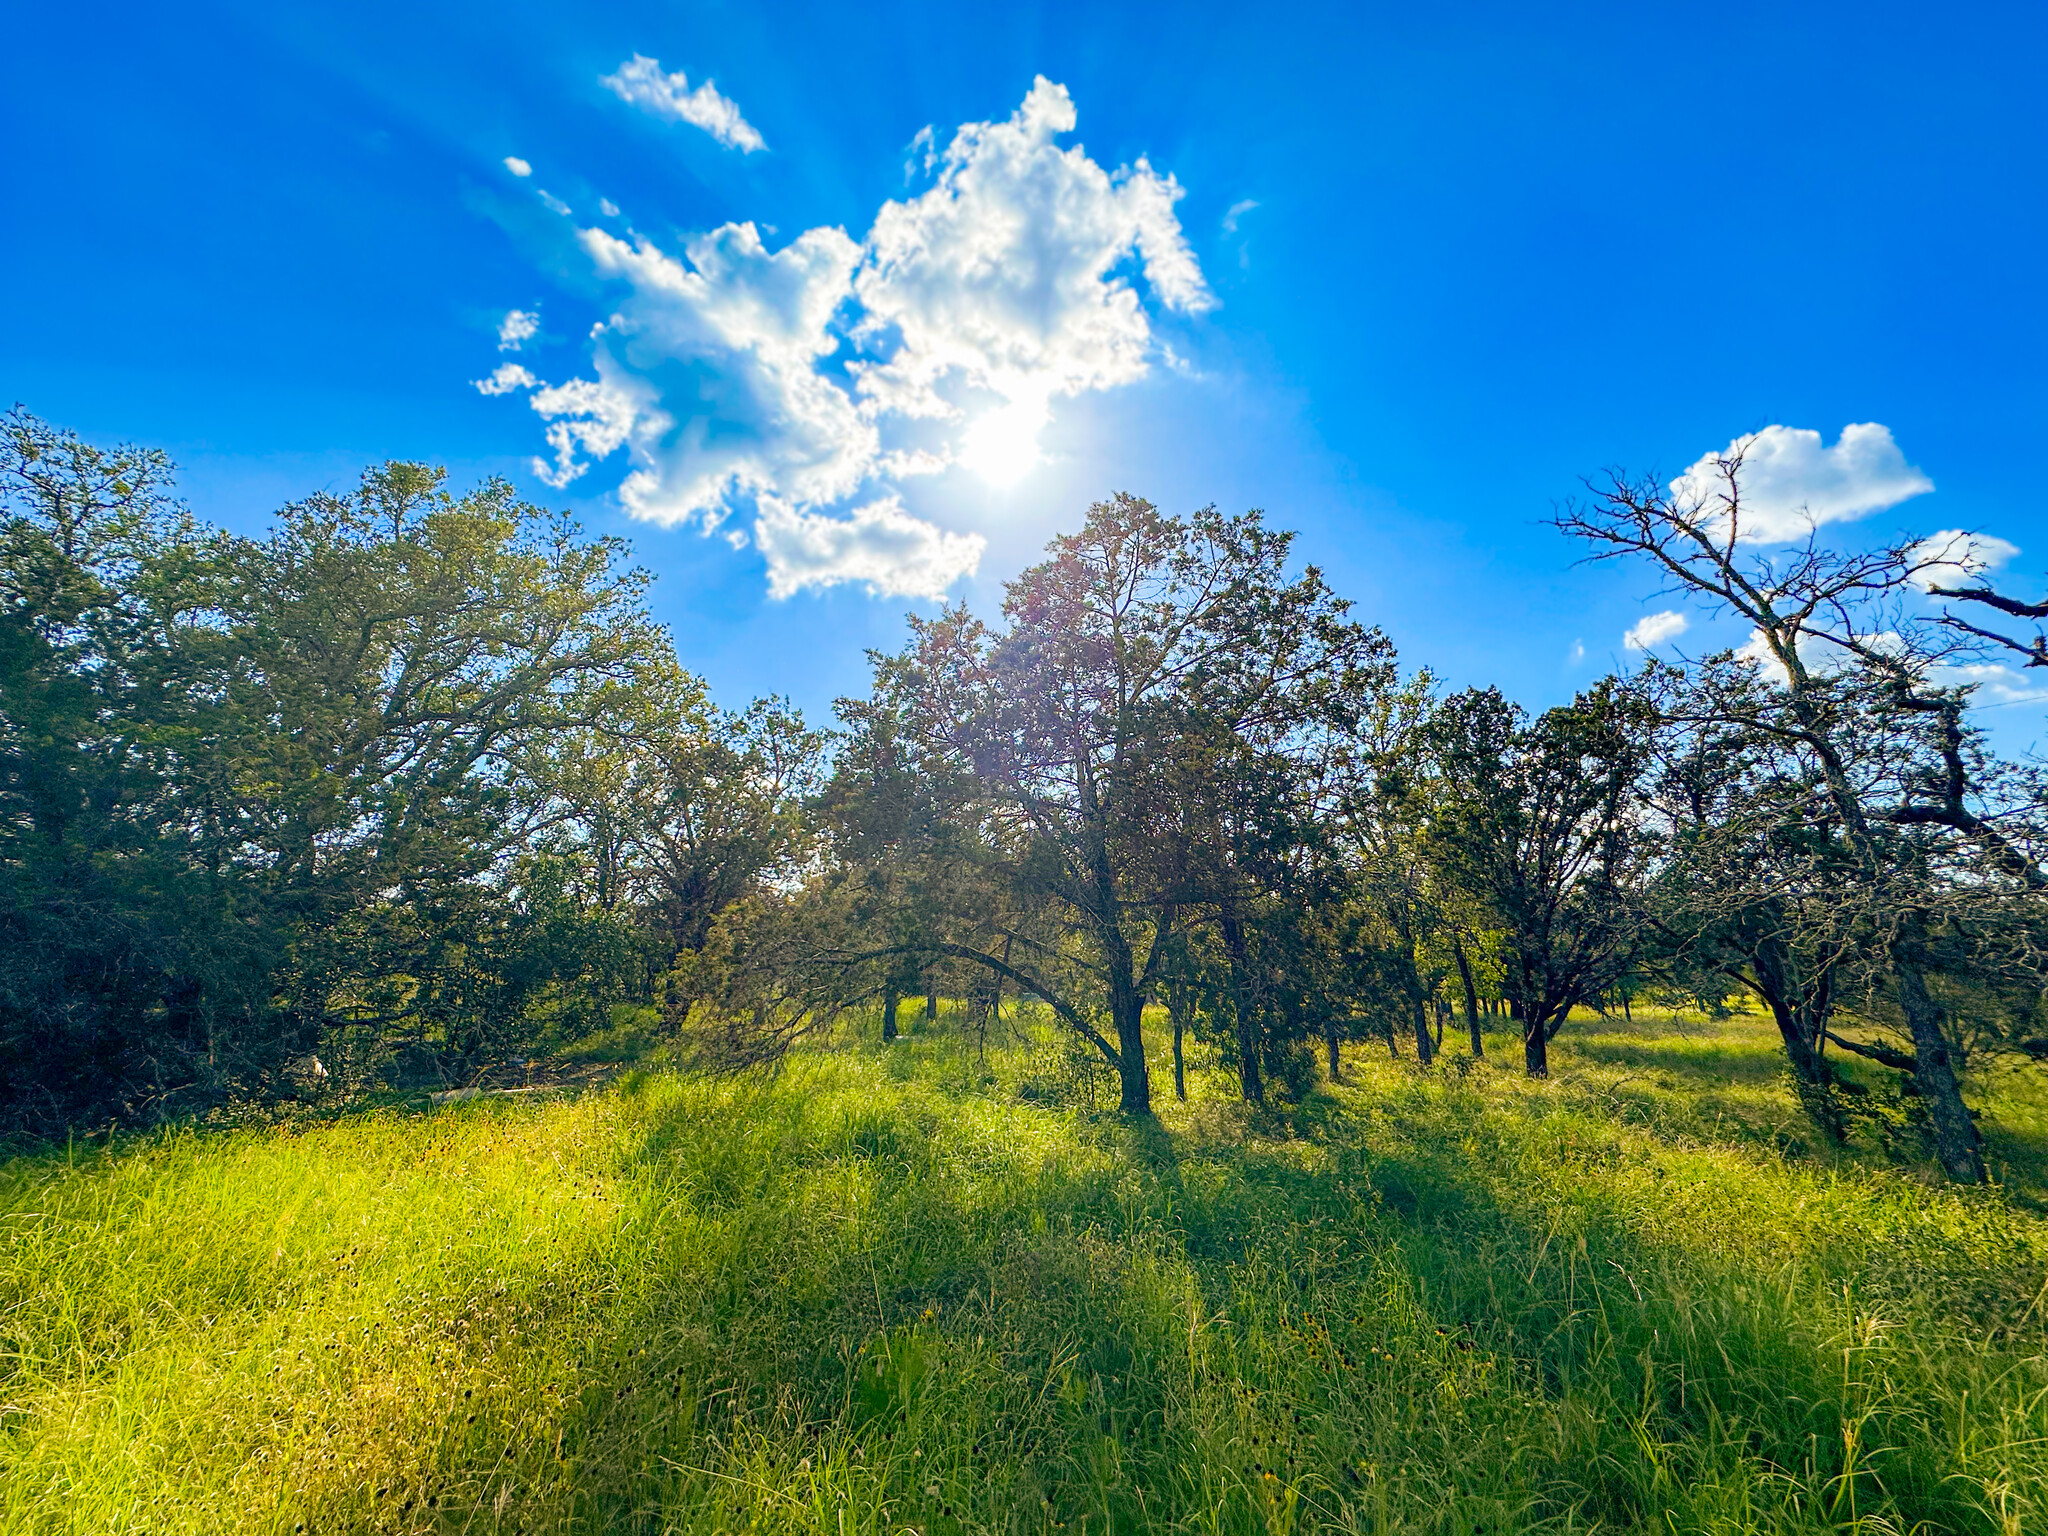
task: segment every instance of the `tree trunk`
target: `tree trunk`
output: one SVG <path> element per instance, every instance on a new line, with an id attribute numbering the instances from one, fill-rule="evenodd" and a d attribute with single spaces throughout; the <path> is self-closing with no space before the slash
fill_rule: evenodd
<path id="1" fill-rule="evenodd" d="M 1472 1057 L 1483 1060 L 1484 1052 L 1479 1004 L 1470 964 L 1461 944 L 1453 940 L 1453 951 L 1463 989 Z"/>
<path id="2" fill-rule="evenodd" d="M 924 1020 L 926 1031 L 930 1032 L 935 1026 L 938 1014 L 938 999 L 937 994 L 935 990 L 927 992 Z"/>
<path id="3" fill-rule="evenodd" d="M 898 1037 L 898 1012 L 900 997 L 893 987 L 885 990 L 882 1032 L 883 1043 L 893 1043 Z"/>
<path id="4" fill-rule="evenodd" d="M 1186 1102 L 1184 1059 L 1184 1036 L 1192 1009 L 1192 990 L 1185 982 L 1176 981 L 1168 983 L 1167 1000 L 1172 1026 L 1172 1054 L 1176 1100 Z"/>
<path id="5" fill-rule="evenodd" d="M 1894 955 L 1894 970 L 1900 1002 L 1907 1017 L 1915 1048 L 1914 1080 L 1932 1122 L 1937 1158 L 1950 1181 L 1968 1184 L 1982 1183 L 1985 1177 L 1978 1134 L 1962 1098 L 1950 1044 L 1943 1026 L 1942 1010 L 1927 991 L 1923 973 L 1916 960 Z"/>
<path id="6" fill-rule="evenodd" d="M 1329 1078 L 1334 1083 L 1341 1082 L 1341 1066 L 1338 1030 L 1334 1019 L 1326 1022 L 1324 1031 L 1325 1035 Z"/>
<path id="7" fill-rule="evenodd" d="M 1818 1041 L 1810 1036 L 1793 1010 L 1782 997 L 1766 991 L 1765 999 L 1780 1030 L 1794 1076 L 1795 1093 L 1814 1124 L 1833 1142 L 1841 1144 L 1846 1135 L 1841 1109 L 1833 1091 L 1833 1074 L 1817 1048 Z"/>
<path id="8" fill-rule="evenodd" d="M 1120 1110 L 1127 1115 L 1148 1117 L 1152 1114 L 1148 1070 L 1145 1055 L 1142 1025 L 1145 996 L 1134 983 L 1130 948 L 1113 924 L 1105 924 L 1104 941 L 1105 957 L 1109 962 L 1108 972 L 1110 1009 L 1117 1040 L 1117 1066 L 1120 1086 Z"/>
<path id="9" fill-rule="evenodd" d="M 1427 1067 L 1432 1063 L 1435 1053 L 1432 1043 L 1424 999 L 1417 993 L 1411 997 L 1413 1021 L 1419 1065 Z"/>
<path id="10" fill-rule="evenodd" d="M 1120 1110 L 1127 1115 L 1149 1117 L 1152 1113 L 1149 1078 L 1142 1027 L 1144 996 L 1136 993 L 1125 976 L 1113 979 L 1112 997 L 1118 1041 L 1120 1090 Z"/>
<path id="11" fill-rule="evenodd" d="M 1547 1058 L 1548 1035 L 1541 1019 L 1532 1012 L 1523 1016 L 1523 1032 L 1526 1075 L 1532 1078 L 1547 1078 L 1548 1069 Z M 1518 1004 L 1511 1002 L 1511 1010 L 1518 1015 L 1525 1014 Z"/>
<path id="12" fill-rule="evenodd" d="M 1223 911 L 1220 924 L 1227 954 L 1233 998 L 1241 1090 L 1247 1102 L 1264 1104 L 1263 1084 L 1259 1067 L 1259 1042 L 1248 982 L 1248 959 L 1241 926 L 1233 912 L 1226 906 Z"/>

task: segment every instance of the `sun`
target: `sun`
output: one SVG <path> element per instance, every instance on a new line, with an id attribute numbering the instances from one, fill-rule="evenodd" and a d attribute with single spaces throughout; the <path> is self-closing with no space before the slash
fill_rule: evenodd
<path id="1" fill-rule="evenodd" d="M 994 485 L 1009 486 L 1022 479 L 1041 459 L 1037 435 L 1046 422 L 1047 412 L 1042 402 L 1026 399 L 996 407 L 979 416 L 961 436 L 957 460 Z"/>

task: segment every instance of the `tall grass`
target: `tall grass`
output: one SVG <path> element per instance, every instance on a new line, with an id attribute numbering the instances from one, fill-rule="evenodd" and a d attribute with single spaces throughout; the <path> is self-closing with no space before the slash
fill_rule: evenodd
<path id="1" fill-rule="evenodd" d="M 2048 1530 L 2048 1228 L 2005 1192 L 1948 1192 L 1868 1161 L 1786 1154 L 1787 1101 L 1773 1074 L 1724 1070 L 1757 1044 L 1741 1025 L 1587 1032 L 1547 1086 L 1455 1059 L 1429 1076 L 1369 1054 L 1306 1104 L 1253 1117 L 1200 1072 L 1195 1100 L 1142 1129 L 1087 1110 L 1086 1082 L 1044 1041 L 980 1053 L 951 1036 L 810 1055 L 772 1082 L 709 1083 L 649 1074 L 570 1102 L 481 1100 L 428 1113 L 391 1109 L 306 1129 L 187 1134 L 17 1159 L 0 1171 L 0 1531 L 744 1532 L 1192 1531 L 1990 1531 Z"/>

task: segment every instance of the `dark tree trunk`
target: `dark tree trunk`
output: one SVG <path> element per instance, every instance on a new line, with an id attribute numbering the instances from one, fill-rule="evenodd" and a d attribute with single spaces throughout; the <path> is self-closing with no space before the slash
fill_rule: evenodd
<path id="1" fill-rule="evenodd" d="M 1523 1020 L 1523 1032 L 1526 1075 L 1532 1078 L 1548 1078 L 1547 1049 L 1549 1035 L 1540 1017 L 1530 1012 Z M 1511 1003 L 1511 1007 L 1517 1015 L 1523 1012 L 1518 1004 Z"/>
<path id="2" fill-rule="evenodd" d="M 1339 1037 L 1335 1020 L 1326 1022 L 1324 1031 L 1327 1051 L 1328 1074 L 1333 1083 L 1342 1082 Z"/>
<path id="3" fill-rule="evenodd" d="M 1918 960 L 1893 958 L 1899 1000 L 1907 1018 L 1915 1048 L 1914 1080 L 1932 1123 L 1937 1158 L 1950 1181 L 1968 1184 L 1982 1183 L 1985 1176 L 1979 1136 L 1962 1098 L 1951 1047 L 1943 1024 L 1942 1009 L 1928 993 Z"/>
<path id="4" fill-rule="evenodd" d="M 1248 1013 L 1240 1011 L 1237 1027 L 1237 1039 L 1241 1093 L 1247 1102 L 1264 1104 L 1263 1082 L 1259 1066 L 1257 1033 L 1255 1025 Z"/>
<path id="5" fill-rule="evenodd" d="M 1461 944 L 1453 940 L 1453 951 L 1462 984 L 1472 1056 L 1476 1059 L 1483 1059 L 1484 1051 L 1479 1004 L 1470 964 Z"/>
<path id="6" fill-rule="evenodd" d="M 1822 1054 L 1831 1007 L 1831 981 L 1826 970 L 1810 975 L 1784 944 L 1768 938 L 1753 945 L 1749 956 L 1755 987 L 1770 1008 L 1786 1048 L 1797 1096 L 1812 1121 L 1831 1141 L 1845 1141 L 1846 1128 L 1832 1070 Z"/>
<path id="7" fill-rule="evenodd" d="M 935 990 L 927 993 L 924 1019 L 925 1027 L 928 1032 L 934 1028 L 938 1014 L 938 997 Z"/>
<path id="8" fill-rule="evenodd" d="M 1145 1055 L 1142 1024 L 1145 996 L 1133 982 L 1130 948 L 1114 925 L 1108 925 L 1103 941 L 1109 965 L 1110 1008 L 1117 1039 L 1117 1066 L 1120 1086 L 1120 1110 L 1129 1116 L 1151 1116 L 1149 1075 Z"/>
<path id="9" fill-rule="evenodd" d="M 1431 1037 L 1424 998 L 1415 994 L 1411 998 L 1413 1022 L 1419 1066 L 1427 1067 L 1432 1063 L 1435 1053 Z"/>
<path id="10" fill-rule="evenodd" d="M 1233 912 L 1226 905 L 1220 923 L 1229 965 L 1235 1017 L 1237 1051 L 1242 1093 L 1247 1102 L 1263 1104 L 1264 1096 L 1259 1064 L 1259 1039 L 1248 974 L 1249 964 L 1241 926 Z"/>
<path id="11" fill-rule="evenodd" d="M 1833 1072 L 1819 1051 L 1818 1031 L 1825 1023 L 1820 1020 L 1811 1036 L 1794 1010 L 1783 998 L 1767 991 L 1765 997 L 1781 1034 L 1793 1073 L 1795 1093 L 1814 1124 L 1834 1143 L 1844 1142 L 1846 1133 L 1841 1110 L 1833 1090 Z"/>
<path id="12" fill-rule="evenodd" d="M 1119 1057 L 1120 1109 L 1124 1114 L 1149 1117 L 1152 1113 L 1149 1078 L 1142 1027 L 1144 997 L 1131 988 L 1126 974 L 1112 989 Z"/>
<path id="13" fill-rule="evenodd" d="M 885 990 L 882 1030 L 882 1039 L 884 1043 L 894 1042 L 898 1037 L 898 1012 L 900 997 L 893 987 Z"/>
<path id="14" fill-rule="evenodd" d="M 1186 1102 L 1184 1058 L 1184 1036 L 1189 1023 L 1193 1005 L 1192 989 L 1183 981 L 1169 982 L 1167 993 L 1167 1002 L 1172 1025 L 1172 1052 L 1175 1094 L 1178 1101 Z"/>

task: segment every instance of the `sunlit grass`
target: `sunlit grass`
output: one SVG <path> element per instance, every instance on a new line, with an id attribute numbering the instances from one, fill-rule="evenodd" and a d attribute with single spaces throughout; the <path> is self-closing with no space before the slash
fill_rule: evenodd
<path id="1" fill-rule="evenodd" d="M 772 1083 L 637 1076 L 575 1100 L 480 1100 L 425 1113 L 391 1109 L 302 1130 L 186 1134 L 14 1160 L 0 1174 L 0 1531 L 810 1531 L 830 1533 L 997 1531 L 2022 1531 L 2048 1525 L 2048 1379 L 2041 1303 L 2048 1228 L 2005 1192 L 1949 1192 L 1871 1155 L 1786 1147 L 1799 1126 L 1756 1020 L 1573 1024 L 1546 1085 L 1521 1080 L 1507 1036 L 1476 1066 L 1455 1040 L 1432 1075 L 1355 1046 L 1342 1087 L 1254 1116 L 1206 1066 L 1180 1106 L 1158 1041 L 1158 1128 L 1124 1126 L 1054 1040 L 997 1038 L 984 1053 L 956 1032 L 805 1056 Z"/>

